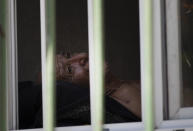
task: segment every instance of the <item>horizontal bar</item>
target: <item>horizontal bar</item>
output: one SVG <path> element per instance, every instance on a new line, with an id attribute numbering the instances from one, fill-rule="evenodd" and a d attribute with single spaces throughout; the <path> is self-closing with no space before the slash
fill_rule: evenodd
<path id="1" fill-rule="evenodd" d="M 145 130 L 148 131 L 153 131 L 154 129 L 154 119 L 153 100 L 153 56 L 153 12 L 153 0 L 140 0 L 140 39 L 141 67 L 141 80 L 142 90 L 143 112 L 143 119 L 145 126 Z"/>
<path id="2" fill-rule="evenodd" d="M 8 105 L 7 100 L 7 96 L 6 79 L 7 75 L 6 74 L 6 44 L 8 44 L 7 39 L 8 41 L 8 35 L 9 35 L 7 31 L 7 26 L 8 10 L 8 5 L 7 0 L 1 0 L 0 3 L 0 131 L 7 131 L 8 129 L 8 121 L 7 117 L 8 113 L 7 107 Z"/>
<path id="3" fill-rule="evenodd" d="M 90 79 L 91 107 L 91 122 L 93 131 L 102 131 L 103 129 L 103 123 L 104 117 L 103 119 L 104 101 L 104 41 L 103 34 L 104 36 L 103 25 L 103 0 L 88 0 L 88 13 L 89 33 L 89 51 Z"/>
<path id="4" fill-rule="evenodd" d="M 41 48 L 42 68 L 42 79 L 43 107 L 43 126 L 45 131 L 52 131 L 54 130 L 55 122 L 55 69 L 54 71 L 55 67 L 55 1 L 53 0 L 42 0 L 40 1 L 41 15 Z"/>

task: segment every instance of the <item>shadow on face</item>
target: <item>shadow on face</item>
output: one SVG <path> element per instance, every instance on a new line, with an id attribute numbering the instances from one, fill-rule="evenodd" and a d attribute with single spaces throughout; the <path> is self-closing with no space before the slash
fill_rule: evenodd
<path id="1" fill-rule="evenodd" d="M 58 80 L 62 80 L 70 82 L 81 85 L 89 85 L 89 71 L 88 54 L 86 53 L 79 53 L 71 55 L 72 54 L 66 53 L 68 54 L 58 54 L 56 57 L 56 79 Z"/>

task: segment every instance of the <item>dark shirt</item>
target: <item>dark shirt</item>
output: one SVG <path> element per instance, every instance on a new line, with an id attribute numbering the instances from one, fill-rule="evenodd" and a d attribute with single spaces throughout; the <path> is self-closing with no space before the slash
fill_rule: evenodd
<path id="1" fill-rule="evenodd" d="M 64 126 L 85 125 L 89 125 L 90 123 L 90 105 L 89 88 L 81 87 L 77 85 L 70 83 L 61 81 L 57 81 L 56 86 L 56 125 L 57 127 Z M 19 128 L 21 129 L 34 128 L 41 128 L 42 126 L 42 96 L 41 85 L 36 85 L 32 82 L 20 82 L 19 85 Z M 116 101 L 111 98 L 107 96 L 105 96 L 105 110 L 104 114 L 105 118 L 105 123 L 114 123 L 129 122 L 140 121 L 140 119 L 129 111 L 124 107 Z"/>

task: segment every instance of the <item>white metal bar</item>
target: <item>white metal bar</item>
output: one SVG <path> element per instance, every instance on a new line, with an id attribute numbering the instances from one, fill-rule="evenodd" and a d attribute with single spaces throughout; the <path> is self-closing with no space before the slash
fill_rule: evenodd
<path id="1" fill-rule="evenodd" d="M 193 119 L 183 119 L 179 120 L 173 120 L 163 121 L 161 125 L 159 127 L 160 129 L 173 128 L 193 128 L 193 124 L 191 123 L 193 123 Z"/>
<path id="2" fill-rule="evenodd" d="M 175 115 L 174 119 L 192 119 L 193 117 L 193 107 L 187 107 L 183 108 L 180 108 L 176 114 Z"/>
<path id="3" fill-rule="evenodd" d="M 148 131 L 153 131 L 154 129 L 154 117 L 153 100 L 154 96 L 153 91 L 153 8 L 153 1 L 151 0 L 141 0 L 139 1 L 140 17 L 140 44 L 141 72 L 141 79 L 142 99 L 142 118 L 145 125 L 145 130 Z"/>
<path id="4" fill-rule="evenodd" d="M 90 80 L 90 86 L 91 106 L 91 122 L 93 131 L 101 131 L 103 127 L 103 107 L 104 99 L 103 101 L 104 89 L 104 67 L 103 42 L 103 7 L 102 0 L 88 0 L 88 18 L 89 38 L 89 60 Z"/>
<path id="5" fill-rule="evenodd" d="M 104 129 L 109 129 L 106 131 L 110 130 L 108 131 L 144 131 L 144 125 L 140 122 L 135 123 L 137 122 L 133 123 L 127 123 L 111 124 L 106 124 L 104 125 Z M 58 127 L 54 130 L 59 131 L 91 131 L 92 129 L 93 128 L 89 125 L 85 126 L 79 126 L 63 127 Z M 28 129 L 26 130 L 18 130 L 21 131 L 43 131 L 43 129 Z"/>
<path id="6" fill-rule="evenodd" d="M 53 0 L 40 0 L 41 20 L 41 45 L 42 71 L 42 82 L 43 110 L 43 126 L 45 131 L 52 131 L 54 130 L 55 122 L 55 70 L 54 72 L 55 66 L 54 68 L 55 64 L 55 1 Z"/>
<path id="7" fill-rule="evenodd" d="M 180 33 L 180 21 L 179 16 L 180 18 L 180 13 L 179 0 L 166 0 L 166 21 L 167 41 L 167 52 L 168 58 L 167 56 L 168 70 L 168 78 L 169 98 L 169 116 L 171 119 L 175 116 L 179 109 L 181 105 L 181 103 L 180 98 L 181 100 L 180 94 L 182 85 L 181 72 L 181 47 L 180 43 L 181 38 Z"/>
<path id="8" fill-rule="evenodd" d="M 8 5 L 9 7 L 8 14 L 9 12 L 8 23 L 10 25 L 8 30 L 9 32 L 9 37 L 7 47 L 7 84 L 9 97 L 8 101 L 9 113 L 8 115 L 9 119 L 9 129 L 17 129 L 19 124 L 18 103 L 18 74 L 17 55 L 17 14 L 16 9 L 17 11 L 16 4 L 16 0 L 8 0 Z"/>
<path id="9" fill-rule="evenodd" d="M 163 0 L 154 0 L 153 6 L 154 12 L 153 16 L 154 24 L 153 34 L 154 34 L 153 38 L 154 48 L 153 46 L 154 66 L 154 93 L 155 99 L 154 103 L 155 115 L 155 126 L 157 127 L 161 124 L 163 120 L 164 110 L 164 104 L 163 99 L 164 94 L 163 91 L 164 87 L 166 84 L 165 77 L 166 73 L 164 69 L 164 54 L 163 50 L 165 42 L 164 35 L 164 13 L 163 11 L 164 7 L 163 7 L 164 5 Z"/>
<path id="10" fill-rule="evenodd" d="M 143 131 L 144 129 L 144 123 L 140 122 L 132 122 L 128 123 L 121 123 L 109 124 L 105 124 L 104 127 L 105 129 L 109 129 L 111 131 Z"/>
<path id="11" fill-rule="evenodd" d="M 185 131 L 192 131 L 193 129 L 193 124 L 192 126 L 193 121 L 191 120 L 169 120 L 171 121 L 166 121 L 162 123 L 162 125 L 158 128 L 154 130 L 157 131 L 173 131 L 181 129 L 185 129 Z M 109 129 L 109 131 L 145 131 L 145 129 L 143 128 L 136 128 L 137 126 L 140 127 L 142 126 L 141 123 L 124 123 L 120 124 L 111 124 L 105 125 L 105 129 Z M 59 127 L 54 130 L 58 131 L 78 131 L 91 131 L 91 126 L 73 126 L 71 127 Z M 43 131 L 43 129 L 28 129 L 26 130 L 9 130 L 12 131 Z"/>
<path id="12" fill-rule="evenodd" d="M 164 129 L 158 129 L 155 131 L 192 131 L 193 129 L 193 128 L 168 128 Z"/>
<path id="13" fill-rule="evenodd" d="M 193 129 L 193 128 L 189 127 L 183 128 L 178 127 L 180 128 L 169 128 L 155 129 L 155 131 L 192 131 Z M 41 129 L 34 129 L 32 130 L 19 130 L 22 131 L 44 131 Z M 144 129 L 142 130 L 112 130 L 115 131 L 144 131 Z M 62 131 L 64 130 L 56 129 L 56 131 Z M 76 130 L 72 129 L 74 130 L 67 130 L 70 131 L 78 131 Z M 89 130 L 79 130 L 82 131 L 91 131 Z M 13 131 L 19 131 L 17 130 L 10 130 Z M 77 127 L 76 129 L 78 129 Z"/>

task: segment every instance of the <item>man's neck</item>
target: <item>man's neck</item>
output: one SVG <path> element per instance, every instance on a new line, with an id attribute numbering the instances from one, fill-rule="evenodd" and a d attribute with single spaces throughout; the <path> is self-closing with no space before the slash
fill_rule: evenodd
<path id="1" fill-rule="evenodd" d="M 111 91 L 115 90 L 121 86 L 122 82 L 122 81 L 115 77 L 112 73 L 108 73 L 105 77 L 105 91 L 108 92 L 113 92 Z"/>

